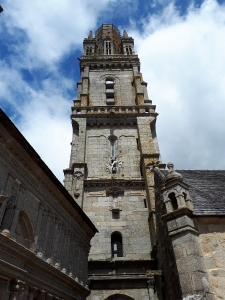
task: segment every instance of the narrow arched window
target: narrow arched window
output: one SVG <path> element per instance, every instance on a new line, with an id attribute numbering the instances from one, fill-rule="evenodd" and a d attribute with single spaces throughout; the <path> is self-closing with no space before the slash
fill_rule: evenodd
<path id="1" fill-rule="evenodd" d="M 108 138 L 110 142 L 111 150 L 111 156 L 113 159 L 116 155 L 115 150 L 115 142 L 117 139 L 117 137 L 113 135 L 110 135 Z"/>
<path id="2" fill-rule="evenodd" d="M 121 257 L 123 257 L 123 250 L 122 239 L 122 235 L 118 232 L 114 232 L 113 234 L 112 232 L 111 239 L 111 244 L 112 258 Z"/>
<path id="3" fill-rule="evenodd" d="M 171 193 L 169 194 L 169 198 L 171 201 L 171 205 L 172 203 L 173 210 L 177 210 L 178 209 L 178 205 L 177 200 L 175 194 L 176 193 Z"/>
<path id="4" fill-rule="evenodd" d="M 114 104 L 114 83 L 113 79 L 109 78 L 107 78 L 105 82 L 106 94 L 106 103 L 109 104 Z"/>
<path id="5" fill-rule="evenodd" d="M 86 50 L 86 55 L 89 55 L 89 47 L 87 47 Z"/>

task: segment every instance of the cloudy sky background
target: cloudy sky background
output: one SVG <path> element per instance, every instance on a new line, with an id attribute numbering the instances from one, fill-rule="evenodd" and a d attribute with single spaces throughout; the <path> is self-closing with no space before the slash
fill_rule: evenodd
<path id="1" fill-rule="evenodd" d="M 1 4 L 5 11 L 0 14 L 0 106 L 11 119 L 57 177 L 62 181 L 63 177 L 62 169 L 68 168 L 71 137 L 70 109 L 76 96 L 76 83 L 79 79 L 79 64 L 77 58 L 81 55 L 83 38 L 87 37 L 89 30 L 95 32 L 102 23 L 113 23 L 122 32 L 124 28 L 135 40 L 135 49 L 140 58 L 143 77 L 148 84 L 149 97 L 157 107 L 158 116 L 157 123 L 157 133 L 163 162 L 173 161 L 176 169 L 225 169 L 225 46 L 225 1 L 210 0 L 206 1 L 126 0 L 72 0 L 56 1 L 50 0 L 28 1 L 24 0 L 16 1 L 2 0 Z"/>

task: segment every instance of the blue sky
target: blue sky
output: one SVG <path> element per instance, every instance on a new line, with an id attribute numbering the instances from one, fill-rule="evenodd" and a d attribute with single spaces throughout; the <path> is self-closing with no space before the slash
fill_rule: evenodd
<path id="1" fill-rule="evenodd" d="M 16 1 L 2 0 L 1 4 L 5 11 L 0 14 L 0 105 L 50 168 L 62 182 L 63 176 L 62 169 L 67 168 L 69 162 L 71 134 L 70 109 L 76 96 L 76 83 L 79 79 L 79 63 L 77 58 L 81 55 L 83 38 L 87 37 L 89 30 L 95 32 L 102 23 L 112 23 L 122 32 L 124 28 L 134 39 L 136 52 L 140 56 L 142 76 L 147 83 L 149 96 L 157 107 L 158 116 L 157 123 L 157 133 L 163 162 L 172 161 L 177 169 L 225 169 L 225 115 L 225 1 L 174 1 L 154 0 L 150 1 L 138 0 L 72 0 L 56 1 L 50 0 L 28 1 L 24 0 Z"/>

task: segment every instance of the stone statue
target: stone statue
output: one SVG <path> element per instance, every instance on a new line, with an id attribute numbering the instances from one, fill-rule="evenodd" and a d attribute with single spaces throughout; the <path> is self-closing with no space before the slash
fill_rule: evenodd
<path id="1" fill-rule="evenodd" d="M 93 36 L 92 31 L 90 31 L 88 37 L 88 39 L 93 39 Z"/>
<path id="2" fill-rule="evenodd" d="M 111 174 L 119 173 L 118 172 L 118 171 L 121 167 L 122 166 L 122 162 L 116 157 L 110 157 L 107 164 L 106 165 L 106 169 L 108 169 Z"/>
<path id="3" fill-rule="evenodd" d="M 123 32 L 123 38 L 128 38 L 128 35 L 125 29 Z"/>

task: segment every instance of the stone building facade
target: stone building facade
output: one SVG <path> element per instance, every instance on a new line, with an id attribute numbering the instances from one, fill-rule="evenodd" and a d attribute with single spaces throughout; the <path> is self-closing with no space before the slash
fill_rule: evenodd
<path id="1" fill-rule="evenodd" d="M 97 231 L 94 225 L 33 149 L 4 113 L 0 110 L 0 216 L 0 300 L 32 300 L 45 299 L 84 300 L 90 292 L 87 285 L 87 265 L 91 239 Z"/>
<path id="2" fill-rule="evenodd" d="M 168 169 L 161 161 L 156 132 L 156 122 L 157 114 L 147 92 L 147 85 L 140 72 L 140 61 L 134 50 L 134 40 L 124 31 L 122 36 L 113 24 L 102 24 L 94 36 L 90 31 L 88 38 L 84 39 L 84 52 L 80 58 L 81 79 L 77 84 L 78 89 L 77 98 L 73 103 L 71 119 L 73 128 L 69 168 L 64 170 L 65 178 L 63 187 L 9 119 L 0 110 L 0 230 L 0 299 L 9 300 L 63 299 L 68 300 L 175 300 L 225 300 L 225 198 L 224 193 L 225 171 L 181 170 L 175 171 L 172 163 L 168 163 Z"/>
<path id="3" fill-rule="evenodd" d="M 65 170 L 65 187 L 99 230 L 92 240 L 89 256 L 89 267 L 88 274 L 91 293 L 88 300 L 134 299 L 139 300 L 221 299 L 225 299 L 225 253 L 224 246 L 225 240 L 224 171 L 174 171 L 172 163 L 168 164 L 169 171 L 165 170 L 166 165 L 161 162 L 155 126 L 157 114 L 147 92 L 147 85 L 140 72 L 140 61 L 134 50 L 134 41 L 124 30 L 123 35 L 111 24 L 102 24 L 94 36 L 90 31 L 88 38 L 84 39 L 84 51 L 80 59 L 81 80 L 77 84 L 78 90 L 77 97 L 72 108 L 72 122 L 73 132 L 70 162 L 69 168 Z"/>

